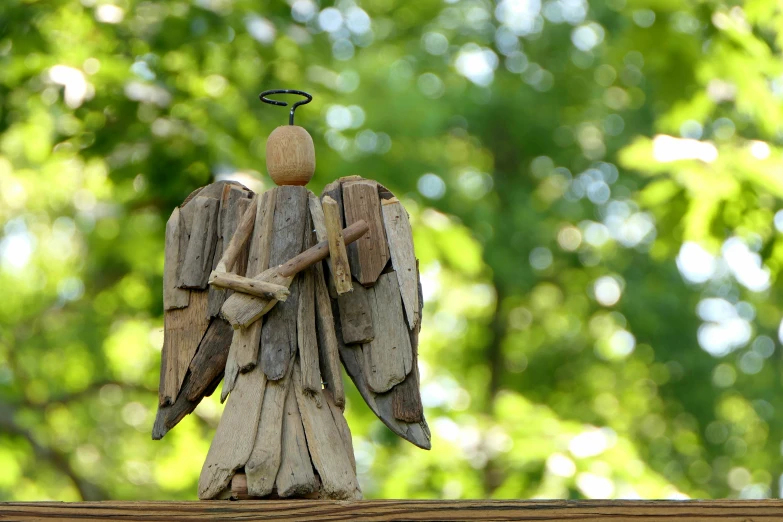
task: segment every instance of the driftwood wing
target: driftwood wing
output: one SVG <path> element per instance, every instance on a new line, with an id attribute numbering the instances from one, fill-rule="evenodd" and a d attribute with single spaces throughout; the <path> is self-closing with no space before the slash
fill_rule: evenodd
<path id="1" fill-rule="evenodd" d="M 423 413 L 420 391 L 417 360 L 422 300 L 418 269 L 408 215 L 399 200 L 386 188 L 374 181 L 352 176 L 335 181 L 325 187 L 321 199 L 329 204 L 338 203 L 341 225 L 347 226 L 357 219 L 363 219 L 370 225 L 368 233 L 348 248 L 353 291 L 336 293 L 333 281 L 329 281 L 332 313 L 340 359 L 364 400 L 379 419 L 396 434 L 422 448 L 430 449 L 430 432 Z M 324 270 L 327 281 L 333 277 L 328 270 Z"/>
<path id="2" fill-rule="evenodd" d="M 163 283 L 164 319 L 164 343 L 162 353 L 158 411 L 152 433 L 154 439 L 160 439 L 217 387 L 223 376 L 233 331 L 230 325 L 218 315 L 222 303 L 230 292 L 208 286 L 209 275 L 227 247 L 244 211 L 250 204 L 254 193 L 239 183 L 220 181 L 194 191 L 179 207 L 175 208 L 166 226 L 165 259 Z M 239 255 L 233 271 L 243 275 L 247 262 L 247 251 Z"/>

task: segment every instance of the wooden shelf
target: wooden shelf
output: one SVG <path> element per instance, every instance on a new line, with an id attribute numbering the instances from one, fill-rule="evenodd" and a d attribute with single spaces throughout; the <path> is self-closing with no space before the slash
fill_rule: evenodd
<path id="1" fill-rule="evenodd" d="M 296 520 L 323 521 L 360 520 L 386 521 L 399 520 L 436 520 L 445 521 L 468 520 L 581 521 L 629 520 L 633 521 L 740 522 L 783 521 L 783 500 L 625 501 L 594 500 L 588 501 L 539 500 L 366 500 L 360 501 L 278 500 L 272 501 L 137 502 L 117 502 L 113 501 L 70 503 L 54 502 L 0 503 L 0 520 L 20 521 L 50 519 L 150 521 L 217 520 Z"/>

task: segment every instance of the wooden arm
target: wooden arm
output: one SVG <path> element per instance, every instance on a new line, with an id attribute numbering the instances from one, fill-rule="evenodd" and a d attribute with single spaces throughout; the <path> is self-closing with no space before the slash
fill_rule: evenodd
<path id="1" fill-rule="evenodd" d="M 216 270 L 210 274 L 209 284 L 216 287 L 223 288 L 267 299 L 274 299 L 280 301 L 285 301 L 290 293 L 287 287 L 269 282 L 259 280 L 245 277 L 230 273 L 223 273 Z"/>

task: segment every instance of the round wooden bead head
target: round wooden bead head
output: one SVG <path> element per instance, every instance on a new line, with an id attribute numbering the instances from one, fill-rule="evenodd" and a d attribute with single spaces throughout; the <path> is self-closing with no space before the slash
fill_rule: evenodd
<path id="1" fill-rule="evenodd" d="M 267 171 L 274 182 L 278 185 L 306 185 L 313 176 L 315 168 L 315 152 L 312 138 L 304 128 L 293 125 L 277 127 L 269 136 L 266 145 L 266 159 Z"/>
<path id="2" fill-rule="evenodd" d="M 274 182 L 278 185 L 306 185 L 312 178 L 315 168 L 315 156 L 313 140 L 304 128 L 294 125 L 294 115 L 297 107 L 308 103 L 312 100 L 312 96 L 306 92 L 295 90 L 269 90 L 261 93 L 259 97 L 263 102 L 279 106 L 288 106 L 287 102 L 266 98 L 271 94 L 295 94 L 307 98 L 292 105 L 289 116 L 289 125 L 276 128 L 270 135 L 266 144 L 266 157 L 267 171 Z"/>

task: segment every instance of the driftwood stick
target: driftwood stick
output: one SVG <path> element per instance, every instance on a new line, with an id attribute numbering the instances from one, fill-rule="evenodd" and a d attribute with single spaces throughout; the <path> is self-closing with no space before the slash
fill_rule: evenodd
<path id="1" fill-rule="evenodd" d="M 268 282 L 241 276 L 230 273 L 221 273 L 214 270 L 210 276 L 209 284 L 220 288 L 224 288 L 267 299 L 274 299 L 280 301 L 285 301 L 290 293 L 288 289 L 284 286 Z"/>
<path id="2" fill-rule="evenodd" d="M 317 262 L 326 258 L 329 254 L 329 244 L 327 240 L 326 242 L 321 242 L 303 252 L 279 267 L 279 274 L 285 277 L 289 277 L 294 275 Z M 364 220 L 359 220 L 343 230 L 343 235 L 346 244 L 350 244 L 362 237 L 369 229 L 367 224 Z"/>
<path id="3" fill-rule="evenodd" d="M 229 244 L 224 251 L 223 255 L 218 263 L 215 271 L 220 272 L 226 272 L 232 268 L 245 244 L 253 231 L 258 201 L 258 196 L 254 195 L 248 208 L 242 216 L 241 220 L 234 233 Z"/>
<path id="4" fill-rule="evenodd" d="M 352 291 L 351 272 L 345 242 L 342 231 L 341 223 L 340 210 L 337 202 L 328 195 L 324 197 L 322 205 L 331 261 L 330 267 L 334 281 L 337 294 L 340 295 Z"/>
<path id="5" fill-rule="evenodd" d="M 241 293 L 235 293 L 226 300 L 221 311 L 222 316 L 232 324 L 235 328 L 248 326 L 257 320 L 270 310 L 276 304 L 276 300 L 265 299 Z M 283 285 L 290 285 L 294 275 L 308 267 L 326 258 L 328 254 L 328 242 L 322 242 L 317 245 L 306 250 L 284 264 L 270 269 L 252 279 L 261 280 Z M 364 221 L 358 221 L 343 231 L 346 244 L 356 240 L 369 230 Z"/>

